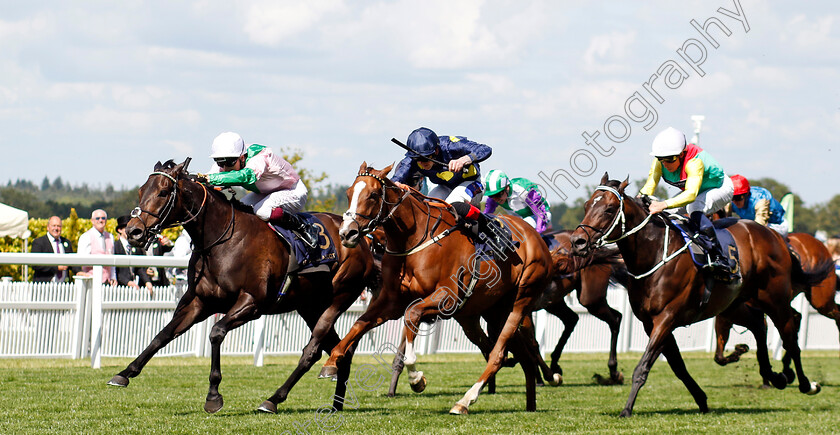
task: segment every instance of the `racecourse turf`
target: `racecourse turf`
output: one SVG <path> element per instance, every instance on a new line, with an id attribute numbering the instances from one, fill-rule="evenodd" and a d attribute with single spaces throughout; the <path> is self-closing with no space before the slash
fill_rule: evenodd
<path id="1" fill-rule="evenodd" d="M 836 351 L 806 352 L 803 359 L 807 376 L 821 384 L 824 390 L 814 397 L 800 394 L 795 384 L 782 391 L 758 388 L 761 382 L 753 352 L 745 356 L 741 362 L 725 367 L 716 366 L 709 353 L 685 353 L 687 368 L 707 394 L 711 412 L 700 415 L 694 401 L 663 360 L 657 361 L 636 403 L 633 418 L 617 418 L 627 399 L 632 371 L 640 356 L 636 353 L 619 355 L 619 365 L 627 380 L 623 386 L 599 386 L 592 379 L 594 373 L 606 373 L 605 354 L 570 354 L 563 357 L 564 385 L 537 388 L 537 412 L 526 412 L 522 369 L 505 367 L 499 375 L 497 395 L 482 393 L 467 417 L 448 415 L 448 411 L 475 381 L 485 366 L 480 356 L 463 354 L 418 356 L 418 367 L 425 372 L 429 382 L 425 393 L 411 393 L 404 375 L 395 398 L 386 397 L 388 378 L 373 376 L 372 367 L 357 371 L 364 364 L 378 365 L 370 356 L 356 356 L 350 382 L 355 399 L 348 393 L 345 411 L 335 415 L 328 412 L 335 383 L 316 378 L 324 358 L 302 379 L 275 416 L 254 411 L 282 383 L 297 363 L 296 357 L 267 357 L 265 367 L 254 367 L 249 357 L 222 357 L 224 408 L 213 416 L 203 412 L 209 373 L 209 358 L 157 358 L 126 388 L 107 387 L 105 383 L 131 360 L 104 358 L 101 369 L 91 369 L 87 360 L 0 359 L 0 434 L 95 433 L 186 433 L 217 434 L 344 433 L 383 434 L 452 433 L 489 434 L 574 432 L 579 433 L 835 433 L 840 431 L 840 360 Z M 772 361 L 778 371 L 781 362 Z"/>

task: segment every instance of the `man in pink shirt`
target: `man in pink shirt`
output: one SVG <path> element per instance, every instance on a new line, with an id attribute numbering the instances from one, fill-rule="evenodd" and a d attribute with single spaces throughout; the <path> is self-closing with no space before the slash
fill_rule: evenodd
<path id="1" fill-rule="evenodd" d="M 107 219 L 107 213 L 101 209 L 92 211 L 91 220 L 93 227 L 89 230 L 81 235 L 78 242 L 78 254 L 114 254 L 114 239 L 111 233 L 105 230 Z M 112 285 L 116 285 L 116 269 L 113 267 L 103 267 L 103 283 L 107 283 Z M 82 272 L 77 275 L 81 276 L 92 276 L 92 267 L 87 266 L 82 268 Z"/>

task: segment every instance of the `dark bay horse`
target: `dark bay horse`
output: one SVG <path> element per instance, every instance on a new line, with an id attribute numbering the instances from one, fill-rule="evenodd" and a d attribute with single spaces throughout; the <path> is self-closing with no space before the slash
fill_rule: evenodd
<path id="1" fill-rule="evenodd" d="M 585 217 L 572 236 L 575 253 L 585 256 L 594 248 L 608 242 L 617 242 L 628 271 L 635 278 L 629 284 L 628 293 L 633 312 L 642 323 L 649 337 L 649 343 L 633 374 L 633 384 L 625 407 L 620 414 L 624 418 L 631 415 L 636 398 L 658 356 L 664 355 L 676 376 L 684 383 L 702 412 L 708 412 L 707 396 L 687 371 L 673 334 L 674 329 L 720 314 L 728 315 L 745 307 L 744 302 L 753 299 L 757 310 L 742 310 L 742 315 L 760 317 L 761 312 L 766 313 L 778 328 L 786 350 L 794 362 L 799 379 L 801 392 L 812 394 L 819 392 L 819 385 L 809 381 L 803 372 L 797 338 L 799 315 L 786 302 L 790 301 L 794 283 L 793 260 L 782 238 L 775 232 L 752 221 L 739 221 L 729 228 L 738 248 L 741 279 L 729 284 L 715 282 L 707 304 L 701 303 L 705 286 L 705 278 L 695 266 L 681 237 L 666 224 L 662 214 L 650 215 L 640 202 L 625 195 L 628 181 L 609 180 L 607 173 L 585 205 Z M 768 356 L 758 354 L 761 375 L 783 389 L 787 384 L 785 375 L 773 373 Z"/>
<path id="2" fill-rule="evenodd" d="M 813 280 L 801 279 L 794 281 L 792 297 L 803 293 L 812 306 L 821 314 L 835 321 L 840 332 L 840 310 L 835 302 L 837 276 L 832 270 L 833 261 L 830 253 L 823 243 L 807 233 L 790 233 L 788 237 L 792 249 L 798 256 L 798 260 L 802 269 L 810 275 L 817 278 Z M 732 318 L 717 316 L 715 323 L 715 327 L 717 335 L 715 361 L 722 366 L 739 360 L 740 355 L 746 351 L 748 347 L 739 345 L 732 354 L 724 357 L 724 351 L 733 324 L 741 324 L 738 318 Z M 762 348 L 762 338 L 766 344 L 766 325 L 762 322 L 756 325 L 750 325 L 759 347 L 760 352 Z M 793 382 L 795 376 L 790 367 L 790 359 L 786 354 L 783 360 L 785 374 L 789 382 Z M 753 331 L 756 327 L 760 331 Z M 752 302 L 746 303 L 751 306 Z"/>
<path id="3" fill-rule="evenodd" d="M 378 276 L 367 244 L 356 248 L 337 246 L 338 261 L 333 263 L 328 272 L 287 274 L 290 258 L 288 247 L 266 223 L 252 213 L 251 209 L 200 182 L 187 172 L 188 160 L 176 166 L 171 160 L 162 165 L 158 163 L 146 182 L 139 190 L 139 206 L 134 212 L 126 230 L 132 244 L 142 245 L 164 228 L 181 224 L 192 238 L 194 246 L 188 269 L 188 289 L 179 302 L 172 319 L 156 336 L 142 353 L 122 371 L 109 381 L 110 385 L 126 387 L 130 378 L 137 376 L 156 352 L 195 324 L 216 313 L 225 314 L 213 327 L 209 336 L 212 347 L 210 384 L 204 410 L 212 414 L 223 407 L 223 399 L 218 389 L 221 380 L 220 357 L 222 340 L 229 331 L 263 315 L 297 311 L 312 331 L 310 341 L 303 350 L 298 366 L 283 385 L 258 408 L 262 412 L 276 412 L 276 405 L 285 400 L 289 391 L 320 357 L 322 351 L 329 352 L 340 340 L 333 326 L 338 316 L 345 311 L 368 285 L 375 285 Z M 337 240 L 340 217 L 318 212 L 319 218 L 333 239 Z M 344 397 L 350 361 L 339 371 L 335 397 Z M 284 283 L 289 285 L 280 296 Z M 341 402 L 333 403 L 340 410 Z"/>
<path id="4" fill-rule="evenodd" d="M 547 246 L 530 226 L 519 218 L 499 217 L 500 221 L 511 229 L 520 246 L 500 260 L 484 261 L 476 271 L 472 260 L 476 254 L 473 244 L 466 235 L 456 229 L 456 216 L 450 205 L 438 200 L 431 200 L 415 192 L 401 188 L 386 178 L 392 166 L 377 171 L 363 163 L 355 180 L 347 192 L 350 204 L 339 233 L 344 245 L 353 246 L 376 227 L 383 226 L 386 240 L 386 252 L 382 261 L 382 285 L 381 292 L 333 351 L 321 371 L 321 377 L 333 377 L 339 363 L 365 332 L 389 320 L 405 316 L 406 351 L 405 360 L 411 385 L 425 383 L 422 373 L 415 368 L 414 338 L 421 322 L 429 322 L 439 316 L 461 319 L 483 317 L 488 321 L 488 329 L 498 328 L 497 334 L 491 331 L 489 335 L 498 337 L 491 351 L 486 368 L 476 383 L 449 412 L 456 414 L 466 414 L 470 404 L 476 400 L 482 387 L 500 368 L 507 346 L 521 360 L 526 379 L 526 409 L 533 412 L 536 408 L 534 361 L 517 329 L 550 279 L 552 264 Z M 477 282 L 470 286 L 474 274 Z"/>

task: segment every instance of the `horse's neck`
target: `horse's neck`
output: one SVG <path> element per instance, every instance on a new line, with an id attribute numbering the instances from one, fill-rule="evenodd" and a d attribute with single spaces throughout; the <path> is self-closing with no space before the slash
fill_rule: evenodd
<path id="1" fill-rule="evenodd" d="M 184 228 L 192 239 L 195 249 L 201 250 L 231 235 L 223 233 L 231 233 L 234 229 L 232 221 L 241 222 L 241 217 L 236 214 L 245 215 L 240 211 L 235 209 L 234 205 L 209 192 L 203 206 L 201 201 L 197 202 L 194 199 L 203 193 L 191 193 L 192 208 L 189 208 L 190 213 L 197 213 L 194 219 L 184 224 Z M 190 219 L 190 214 L 184 213 L 184 221 Z"/>
<path id="2" fill-rule="evenodd" d="M 388 219 L 383 225 L 386 231 L 387 246 L 389 250 L 394 251 L 406 250 L 411 248 L 422 242 L 424 237 L 431 237 L 431 235 L 426 236 L 426 231 L 431 229 L 434 223 L 429 221 L 437 219 L 437 215 L 432 216 L 434 208 L 427 205 L 412 195 L 409 195 L 394 213 L 391 219 Z"/>
<path id="3" fill-rule="evenodd" d="M 658 217 L 652 217 L 647 224 L 636 232 L 617 242 L 618 246 L 627 268 L 635 274 L 645 273 L 662 260 L 665 229 L 657 226 L 654 222 Z M 634 203 L 626 206 L 631 209 L 633 213 L 624 212 L 628 219 L 625 223 L 625 231 L 630 231 L 643 222 L 646 216 L 643 210 Z M 673 251 L 669 249 L 669 254 Z"/>

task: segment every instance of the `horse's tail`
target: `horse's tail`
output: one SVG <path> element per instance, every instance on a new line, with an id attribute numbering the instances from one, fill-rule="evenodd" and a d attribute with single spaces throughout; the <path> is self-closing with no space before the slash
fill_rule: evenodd
<path id="1" fill-rule="evenodd" d="M 814 267 L 806 270 L 797 256 L 791 254 L 792 262 L 792 281 L 796 284 L 811 286 L 818 284 L 825 280 L 829 275 L 834 273 L 835 265 L 831 258 L 824 259 Z"/>

